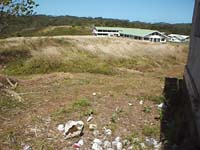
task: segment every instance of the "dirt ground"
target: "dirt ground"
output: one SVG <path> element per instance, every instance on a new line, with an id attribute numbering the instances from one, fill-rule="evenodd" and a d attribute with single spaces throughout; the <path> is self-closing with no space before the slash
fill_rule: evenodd
<path id="1" fill-rule="evenodd" d="M 136 150 L 143 149 L 152 149 L 149 147 L 143 148 L 139 147 L 141 143 L 145 142 L 145 137 L 152 137 L 159 141 L 160 131 L 160 111 L 157 105 L 161 103 L 163 98 L 162 94 L 164 83 L 164 77 L 171 76 L 182 77 L 184 66 L 184 61 L 166 68 L 159 68 L 143 73 L 128 69 L 121 71 L 121 73 L 114 75 L 109 75 L 86 73 L 70 73 L 58 72 L 46 74 L 42 74 L 23 76 L 10 76 L 18 84 L 15 90 L 22 98 L 20 102 L 9 95 L 0 90 L 1 94 L 0 117 L 0 150 L 14 150 L 21 149 L 26 145 L 30 145 L 35 150 L 48 150 L 52 149 L 65 150 L 75 149 L 71 146 L 80 139 L 84 139 L 84 145 L 81 149 L 86 150 L 90 150 L 92 141 L 96 138 L 103 140 L 107 139 L 112 142 L 118 135 L 123 140 L 127 139 L 130 142 L 126 145 L 123 145 L 125 150 L 132 145 L 135 146 L 131 148 Z M 82 137 L 69 139 L 65 139 L 62 133 L 57 130 L 58 124 L 64 124 L 70 120 L 82 120 L 85 125 Z M 99 134 L 95 135 L 88 129 L 91 123 L 96 124 Z M 104 136 L 104 127 L 108 128 L 112 130 L 112 136 Z M 91 122 L 86 121 L 90 113 L 94 114 Z M 136 137 L 140 141 L 133 142 Z M 10 88 L 8 83 L 7 87 Z"/>

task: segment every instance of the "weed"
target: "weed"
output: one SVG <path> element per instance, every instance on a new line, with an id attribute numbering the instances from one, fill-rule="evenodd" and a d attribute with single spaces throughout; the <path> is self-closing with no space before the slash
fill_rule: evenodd
<path id="1" fill-rule="evenodd" d="M 72 105 L 72 107 L 74 110 L 78 110 L 89 106 L 91 105 L 89 100 L 86 98 L 81 98 L 83 99 L 79 99 L 75 101 Z"/>
<path id="2" fill-rule="evenodd" d="M 151 108 L 149 107 L 144 107 L 143 112 L 148 113 L 152 112 L 151 111 Z"/>
<path id="3" fill-rule="evenodd" d="M 158 127 L 144 126 L 142 133 L 146 136 L 153 137 L 155 137 L 159 135 L 159 128 Z"/>

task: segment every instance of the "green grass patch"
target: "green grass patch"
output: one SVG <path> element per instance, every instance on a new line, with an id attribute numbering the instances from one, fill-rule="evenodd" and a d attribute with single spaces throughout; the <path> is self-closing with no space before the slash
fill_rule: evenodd
<path id="1" fill-rule="evenodd" d="M 89 100 L 86 98 L 82 98 L 77 100 L 72 104 L 72 108 L 75 110 L 77 110 L 82 109 L 91 105 Z"/>
<path id="2" fill-rule="evenodd" d="M 146 136 L 151 137 L 155 137 L 159 136 L 160 131 L 159 127 L 145 126 L 144 127 L 142 133 Z"/>

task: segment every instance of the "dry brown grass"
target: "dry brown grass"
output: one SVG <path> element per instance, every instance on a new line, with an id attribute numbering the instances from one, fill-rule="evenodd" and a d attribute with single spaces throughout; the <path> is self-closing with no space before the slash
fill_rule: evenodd
<path id="1" fill-rule="evenodd" d="M 160 113 L 156 105 L 162 101 L 162 92 L 164 84 L 164 77 L 169 76 L 182 76 L 187 54 L 186 45 L 159 44 L 136 41 L 128 39 L 87 37 L 75 37 L 67 37 L 35 38 L 29 38 L 9 39 L 0 41 L 0 52 L 23 47 L 30 52 L 30 57 L 28 57 L 20 64 L 30 69 L 34 70 L 38 68 L 44 69 L 45 66 L 52 67 L 54 73 L 44 74 L 40 72 L 36 74 L 23 74 L 15 77 L 19 84 L 16 90 L 25 101 L 18 103 L 10 99 L 8 95 L 0 97 L 0 149 L 4 150 L 11 149 L 11 150 L 22 149 L 22 143 L 31 145 L 33 149 L 63 149 L 71 150 L 73 144 L 78 138 L 67 140 L 63 140 L 63 136 L 55 129 L 59 123 L 64 123 L 71 119 L 76 120 L 83 120 L 85 124 L 84 134 L 83 138 L 85 143 L 83 149 L 90 149 L 91 143 L 94 137 L 86 122 L 89 112 L 94 112 L 94 118 L 91 123 L 96 123 L 101 133 L 104 126 L 112 129 L 113 133 L 109 140 L 113 140 L 116 136 L 120 136 L 124 139 L 130 139 L 130 142 L 135 136 L 143 143 L 146 136 L 150 136 L 159 139 L 159 133 L 160 121 L 154 118 L 159 118 Z M 7 69 L 18 71 L 16 66 L 17 59 L 6 64 Z M 103 73 L 99 71 L 110 71 L 114 68 L 120 71 L 114 75 Z M 67 73 L 65 67 L 73 69 Z M 77 73 L 74 69 L 78 68 L 81 73 Z M 56 69 L 54 68 L 65 69 L 65 72 Z M 139 104 L 140 100 L 144 101 L 143 105 Z M 100 64 L 107 65 L 103 67 L 98 65 Z M 1 71 L 5 73 L 5 68 Z M 133 106 L 128 106 L 129 102 Z M 94 91 L 97 95 L 93 96 Z M 112 68 L 105 68 L 108 66 Z"/>

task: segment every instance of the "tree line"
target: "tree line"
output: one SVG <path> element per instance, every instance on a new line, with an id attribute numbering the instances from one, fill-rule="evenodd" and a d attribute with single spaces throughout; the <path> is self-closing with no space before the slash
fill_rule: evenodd
<path id="1" fill-rule="evenodd" d="M 26 32 L 30 33 L 49 26 L 61 26 L 65 25 L 74 26 L 87 27 L 100 26 L 119 27 L 138 28 L 147 29 L 158 30 L 167 34 L 173 33 L 175 34 L 179 34 L 190 35 L 191 29 L 191 24 L 189 23 L 172 24 L 166 23 L 160 22 L 162 23 L 148 23 L 136 21 L 123 20 L 106 18 L 96 17 L 98 18 L 86 17 L 66 16 L 55 16 L 39 15 L 35 15 L 27 16 L 24 15 L 20 16 L 11 16 L 7 21 L 9 25 L 3 31 L 0 36 L 3 37 L 8 37 L 12 35 L 16 32 L 20 33 L 20 31 L 24 31 L 22 33 Z M 23 36 L 23 34 L 19 34 L 19 36 Z"/>

